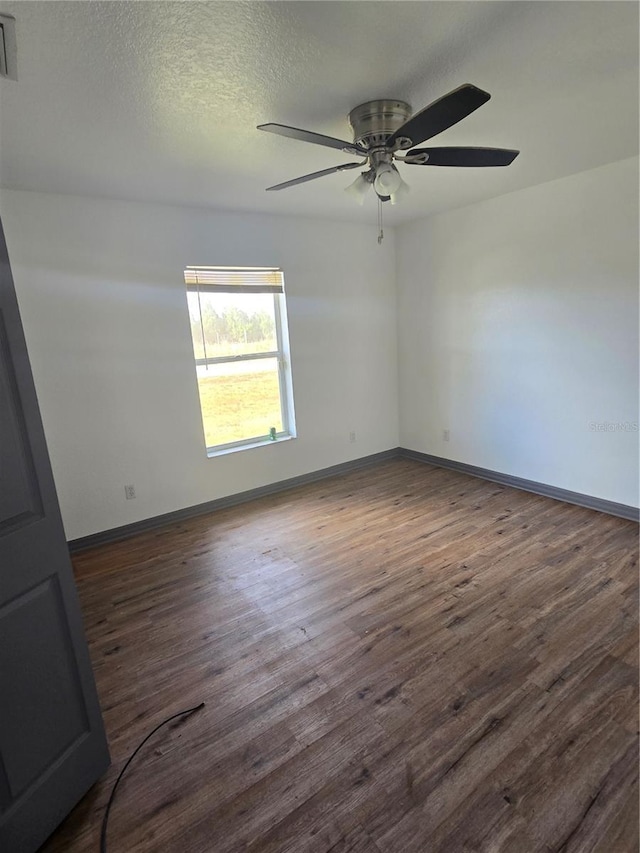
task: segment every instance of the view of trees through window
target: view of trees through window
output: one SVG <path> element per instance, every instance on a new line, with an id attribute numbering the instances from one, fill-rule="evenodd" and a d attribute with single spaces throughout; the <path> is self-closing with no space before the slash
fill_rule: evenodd
<path id="1" fill-rule="evenodd" d="M 276 348 L 276 329 L 272 305 L 270 313 L 263 308 L 251 313 L 232 305 L 217 311 L 208 298 L 202 306 L 202 320 L 199 316 L 191 316 L 191 331 L 196 349 L 195 354 L 196 358 L 209 358 L 232 353 L 239 355 L 245 352 L 273 352 Z M 272 303 L 273 297 L 267 294 Z M 205 343 L 207 352 L 205 357 Z"/>
<path id="2" fill-rule="evenodd" d="M 236 294 L 188 291 L 188 302 L 195 359 L 230 359 L 222 362 L 197 365 L 197 373 L 206 443 L 207 447 L 268 436 L 272 428 L 279 434 L 283 429 L 280 393 L 280 381 L 277 357 L 234 360 L 237 356 L 278 352 L 274 295 L 270 293 Z"/>

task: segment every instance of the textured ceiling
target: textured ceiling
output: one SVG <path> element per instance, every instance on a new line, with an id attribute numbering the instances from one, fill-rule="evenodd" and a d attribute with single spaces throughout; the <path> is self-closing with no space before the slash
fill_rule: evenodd
<path id="1" fill-rule="evenodd" d="M 358 208 L 343 191 L 357 173 L 337 174 L 277 193 L 264 193 L 265 186 L 354 159 L 346 154 L 257 131 L 256 124 L 273 121 L 350 139 L 347 112 L 361 102 L 381 97 L 407 100 L 416 111 L 466 81 L 489 91 L 493 98 L 470 117 L 433 140 L 434 145 L 483 145 L 521 149 L 522 154 L 506 169 L 400 168 L 412 191 L 400 206 L 385 208 L 389 222 L 401 222 L 543 182 L 638 154 L 638 4 L 631 2 L 383 2 L 114 2 L 0 2 L 0 10 L 17 18 L 18 82 L 0 80 L 0 185 L 12 188 L 255 211 L 373 221 L 377 215 L 374 195 Z"/>

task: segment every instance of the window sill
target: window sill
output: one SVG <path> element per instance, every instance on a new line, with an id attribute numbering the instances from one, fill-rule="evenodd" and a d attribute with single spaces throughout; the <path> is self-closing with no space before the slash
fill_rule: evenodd
<path id="1" fill-rule="evenodd" d="M 207 457 L 211 458 L 230 454 L 260 447 L 274 445 L 295 439 L 296 435 L 284 435 L 278 437 L 274 440 L 270 438 L 262 439 L 243 444 L 219 448 L 207 448 Z"/>

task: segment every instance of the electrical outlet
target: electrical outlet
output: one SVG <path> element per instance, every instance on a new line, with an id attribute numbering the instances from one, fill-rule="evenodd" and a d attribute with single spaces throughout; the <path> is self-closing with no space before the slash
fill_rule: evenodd
<path id="1" fill-rule="evenodd" d="M 134 485 L 125 485 L 124 487 L 125 493 L 126 500 L 135 499 L 136 497 L 135 489 Z"/>
<path id="2" fill-rule="evenodd" d="M 443 436 L 442 434 L 443 441 L 448 442 L 450 439 L 450 433 L 449 429 L 444 429 L 443 432 Z"/>
<path id="3" fill-rule="evenodd" d="M 349 434 L 349 439 L 350 443 L 355 443 L 356 441 L 356 433 L 355 431 L 351 431 Z"/>

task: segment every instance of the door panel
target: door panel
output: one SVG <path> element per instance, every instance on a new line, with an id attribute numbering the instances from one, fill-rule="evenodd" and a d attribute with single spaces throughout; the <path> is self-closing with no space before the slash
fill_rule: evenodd
<path id="1" fill-rule="evenodd" d="M 3 745 L 3 761 L 11 795 L 17 799 L 31 785 L 89 730 L 88 722 L 77 671 L 72 665 L 72 645 L 68 634 L 57 577 L 51 576 L 32 589 L 16 598 L 0 610 L 0 671 L 4 682 L 11 686 L 0 707 L 0 728 Z M 41 713 L 41 708 L 47 708 L 47 715 Z"/>
<path id="2" fill-rule="evenodd" d="M 0 472 L 2 479 L 0 493 L 0 536 L 10 528 L 38 517 L 42 515 L 42 506 L 30 450 L 26 440 L 26 428 L 22 409 L 15 381 L 15 371 L 12 364 L 4 318 L 4 312 L 0 311 L 0 434 L 2 438 L 0 445 Z"/>
<path id="3" fill-rule="evenodd" d="M 0 850 L 10 853 L 33 853 L 109 765 L 108 749 L 81 618 L 80 608 L 59 510 L 16 300 L 2 227 L 0 221 Z"/>

